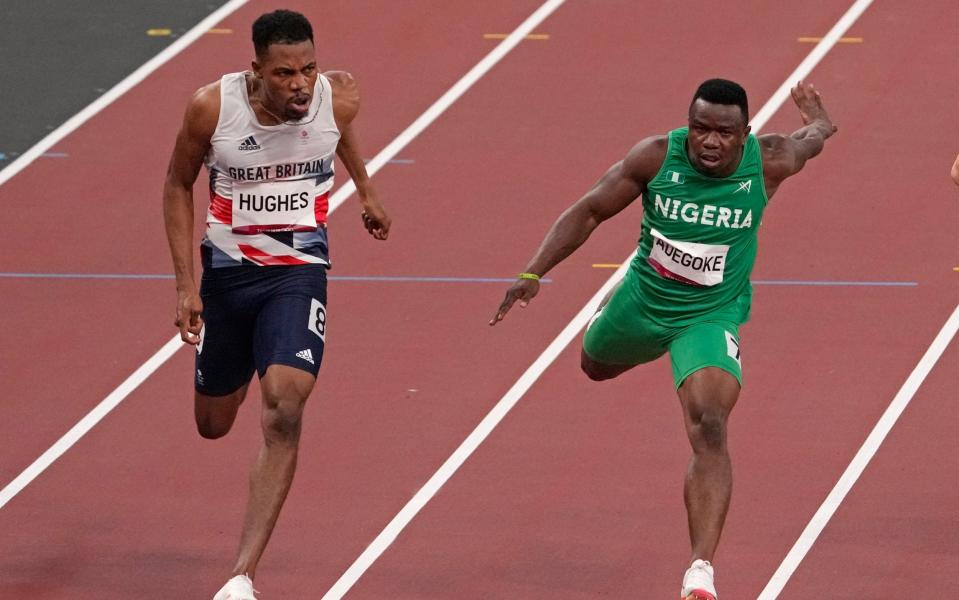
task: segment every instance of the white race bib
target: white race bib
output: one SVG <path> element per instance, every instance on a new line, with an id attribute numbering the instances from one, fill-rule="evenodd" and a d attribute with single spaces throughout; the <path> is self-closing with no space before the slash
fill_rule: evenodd
<path id="1" fill-rule="evenodd" d="M 315 231 L 317 227 L 315 208 L 316 187 L 310 179 L 296 181 L 234 182 L 232 192 L 232 231 L 238 234 L 254 234 L 267 231 L 271 232 L 286 231 Z"/>
<path id="2" fill-rule="evenodd" d="M 651 229 L 653 240 L 648 262 L 662 277 L 679 281 L 693 286 L 713 286 L 722 283 L 729 245 L 714 245 L 670 240 L 655 229 Z"/>

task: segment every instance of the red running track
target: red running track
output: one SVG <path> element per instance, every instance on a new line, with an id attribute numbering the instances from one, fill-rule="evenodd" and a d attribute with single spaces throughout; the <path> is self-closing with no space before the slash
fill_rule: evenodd
<path id="1" fill-rule="evenodd" d="M 937 132 L 949 129 L 956 83 L 947 79 L 949 52 L 937 39 L 956 39 L 944 2 L 918 9 L 873 5 L 851 31 L 866 43 L 837 46 L 812 74 L 842 131 L 802 175 L 784 185 L 767 213 L 756 279 L 916 281 L 905 288 L 757 287 L 753 321 L 744 331 L 746 384 L 730 436 L 738 483 L 717 565 L 724 598 L 757 596 L 955 305 L 954 263 L 955 191 L 946 175 L 955 148 Z M 397 222 L 387 244 L 368 242 L 349 203 L 331 218 L 335 274 L 504 276 L 520 268 L 554 218 L 638 139 L 681 124 L 692 88 L 704 78 L 722 74 L 746 85 L 755 111 L 811 49 L 795 38 L 825 33 L 848 6 L 836 0 L 794 10 L 751 1 L 737 8 L 737 31 L 717 27 L 708 2 L 686 3 L 682 9 L 586 0 L 565 5 L 539 28 L 550 40 L 524 42 L 399 156 L 416 162 L 386 167 L 375 179 Z M 571 346 L 355 587 L 348 598 L 673 598 L 688 552 L 680 487 L 688 453 L 666 363 L 651 365 L 607 384 L 591 384 L 577 372 L 578 347 Z M 317 598 L 330 587 L 609 275 L 590 264 L 621 261 L 634 245 L 641 211 L 631 207 L 560 267 L 533 306 L 492 330 L 484 325 L 504 289 L 494 285 L 333 282 L 330 348 L 309 410 L 299 473 L 257 580 L 268 598 Z M 259 441 L 254 393 L 233 434 L 214 444 L 197 439 L 190 416 L 190 354 L 183 350 L 0 512 L 8 552 L 0 560 L 0 598 L 206 597 L 216 590 L 231 563 L 245 494 L 245 476 Z M 187 93 L 204 82 L 245 65 L 250 53 L 244 36 L 205 37 L 59 145 L 69 162 L 38 162 L 0 188 L 0 202 L 16 210 L 18 226 L 5 236 L 2 271 L 159 273 L 169 271 L 159 214 L 159 184 Z M 9 408 L 0 473 L 8 482 L 171 336 L 171 282 L 75 282 L 1 279 L 7 332 L 29 327 L 29 334 L 0 340 Z M 956 388 L 955 350 L 949 350 L 784 592 L 783 598 L 911 597 L 934 592 L 932 574 L 954 564 L 954 497 L 940 479 L 956 467 L 939 409 Z M 368 155 L 384 146 L 495 44 L 481 34 L 510 31 L 539 4 L 532 2 L 457 3 L 415 2 L 402 14 L 376 3 L 340 2 L 330 8 L 319 49 L 325 68 L 349 68 L 366 94 L 360 129 Z M 253 1 L 222 24 L 240 31 L 268 5 Z M 788 105 L 763 130 L 792 131 L 799 119 Z M 50 377 L 50 348 L 59 348 L 55 377 Z"/>

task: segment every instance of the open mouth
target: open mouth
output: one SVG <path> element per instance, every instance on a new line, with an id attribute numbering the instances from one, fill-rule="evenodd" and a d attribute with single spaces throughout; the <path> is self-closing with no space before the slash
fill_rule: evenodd
<path id="1" fill-rule="evenodd" d="M 300 115 L 304 115 L 308 112 L 311 98 L 305 95 L 303 96 L 294 96 L 288 103 L 289 108 L 295 113 Z"/>
<path id="2" fill-rule="evenodd" d="M 718 166 L 720 162 L 720 158 L 718 155 L 705 153 L 700 155 L 700 160 L 703 165 L 709 167 L 713 167 Z"/>

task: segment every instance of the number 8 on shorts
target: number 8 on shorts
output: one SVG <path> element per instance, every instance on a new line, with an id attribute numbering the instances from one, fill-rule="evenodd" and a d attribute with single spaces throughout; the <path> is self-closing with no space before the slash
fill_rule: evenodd
<path id="1" fill-rule="evenodd" d="M 314 298 L 311 302 L 310 312 L 308 322 L 308 329 L 314 333 L 325 342 L 325 338 L 327 315 L 325 306 L 321 302 Z"/>

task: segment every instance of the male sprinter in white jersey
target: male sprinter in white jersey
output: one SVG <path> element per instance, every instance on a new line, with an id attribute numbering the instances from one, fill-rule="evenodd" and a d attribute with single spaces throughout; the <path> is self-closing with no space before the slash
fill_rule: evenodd
<path id="1" fill-rule="evenodd" d="M 357 187 L 365 227 L 375 239 L 386 240 L 391 223 L 368 178 L 351 125 L 360 104 L 356 82 L 345 72 L 318 73 L 311 25 L 302 14 L 281 10 L 262 15 L 252 26 L 255 55 L 251 72 L 233 73 L 198 90 L 191 99 L 172 156 L 164 190 L 164 216 L 177 282 L 176 324 L 184 341 L 196 347 L 195 416 L 200 435 L 214 440 L 229 432 L 255 370 L 261 379 L 263 444 L 250 476 L 249 495 L 237 558 L 230 578 L 213 600 L 254 600 L 252 580 L 295 473 L 303 407 L 313 387 L 323 354 L 326 329 L 326 270 L 329 266 L 326 222 L 335 154 L 340 157 Z M 210 203 L 201 250 L 203 277 L 198 291 L 193 272 L 193 185 L 204 162 L 210 175 Z"/>
<path id="2" fill-rule="evenodd" d="M 739 328 L 748 318 L 751 300 L 750 274 L 756 255 L 756 233 L 764 208 L 783 180 L 794 174 L 823 149 L 825 140 L 836 131 L 812 85 L 801 82 L 791 91 L 804 125 L 791 135 L 750 135 L 746 92 L 738 84 L 716 78 L 703 83 L 695 93 L 689 109 L 688 127 L 642 140 L 587 193 L 560 216 L 533 257 L 508 291 L 490 324 L 500 321 L 517 299 L 524 308 L 539 290 L 538 279 L 578 248 L 601 222 L 613 216 L 642 195 L 644 212 L 639 249 L 622 283 L 612 292 L 588 326 L 581 357 L 582 368 L 592 380 L 606 380 L 670 352 L 674 379 L 693 453 L 686 475 L 684 492 L 692 549 L 692 562 L 683 579 L 682 599 L 716 600 L 712 562 L 728 508 L 732 485 L 731 465 L 726 444 L 726 421 L 739 395 L 742 380 Z"/>

